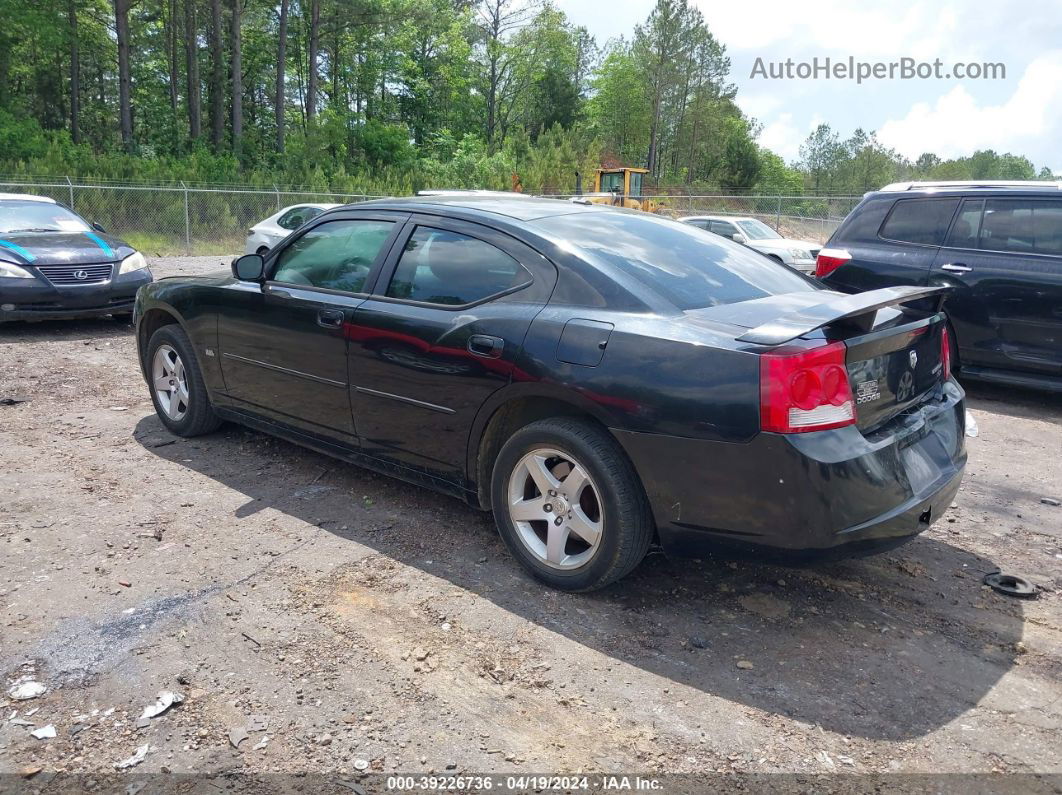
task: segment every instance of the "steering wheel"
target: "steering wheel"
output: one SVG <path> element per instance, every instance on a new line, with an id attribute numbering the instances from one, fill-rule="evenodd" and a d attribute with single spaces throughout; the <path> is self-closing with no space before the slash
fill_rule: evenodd
<path id="1" fill-rule="evenodd" d="M 285 283 L 308 286 L 314 286 L 313 282 L 299 271 L 294 270 L 284 271 L 279 272 L 274 276 L 274 280 Z"/>

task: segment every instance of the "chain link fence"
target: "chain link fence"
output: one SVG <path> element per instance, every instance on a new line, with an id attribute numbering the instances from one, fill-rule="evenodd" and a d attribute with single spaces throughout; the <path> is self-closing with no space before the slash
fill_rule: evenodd
<path id="1" fill-rule="evenodd" d="M 114 184 L 86 184 L 63 178 L 47 180 L 0 180 L 0 192 L 46 195 L 66 205 L 91 222 L 96 222 L 148 255 L 231 255 L 242 252 L 248 229 L 283 208 L 301 203 L 352 203 L 380 197 L 374 195 L 226 186 Z M 823 244 L 861 197 L 849 196 L 671 195 L 643 196 L 654 203 L 659 214 L 677 218 L 692 215 L 750 216 L 761 220 L 787 237 Z M 553 196 L 568 200 L 570 194 Z"/>
<path id="2" fill-rule="evenodd" d="M 248 229 L 285 207 L 302 203 L 326 203 L 343 204 L 379 198 L 371 195 L 236 187 L 210 187 L 179 185 L 82 184 L 69 180 L 57 181 L 0 181 L 0 191 L 48 196 L 69 207 L 90 222 L 95 222 L 141 251 L 153 255 L 209 255 L 242 253 Z"/>

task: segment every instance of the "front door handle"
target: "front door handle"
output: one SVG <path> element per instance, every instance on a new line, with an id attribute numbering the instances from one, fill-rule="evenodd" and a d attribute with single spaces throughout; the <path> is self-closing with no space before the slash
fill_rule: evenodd
<path id="1" fill-rule="evenodd" d="M 327 328 L 338 328 L 342 327 L 345 317 L 343 310 L 322 309 L 317 312 L 317 325 Z"/>
<path id="2" fill-rule="evenodd" d="M 474 334 L 469 337 L 467 344 L 468 351 L 477 356 L 495 359 L 501 357 L 504 350 L 504 340 L 500 338 L 488 335 Z"/>
<path id="3" fill-rule="evenodd" d="M 946 271 L 958 273 L 965 273 L 970 272 L 974 269 L 961 263 L 949 263 L 941 266 L 941 269 Z"/>

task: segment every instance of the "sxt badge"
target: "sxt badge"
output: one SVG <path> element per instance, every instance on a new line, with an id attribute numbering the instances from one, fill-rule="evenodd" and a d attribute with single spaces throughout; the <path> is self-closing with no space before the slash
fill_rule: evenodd
<path id="1" fill-rule="evenodd" d="M 856 390 L 856 400 L 857 404 L 861 404 L 873 401 L 880 398 L 881 394 L 877 379 L 872 379 L 858 384 Z"/>

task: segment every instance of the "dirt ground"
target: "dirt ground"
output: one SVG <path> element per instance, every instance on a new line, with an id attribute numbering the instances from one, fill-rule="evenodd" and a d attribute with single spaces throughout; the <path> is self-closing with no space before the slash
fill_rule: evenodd
<path id="1" fill-rule="evenodd" d="M 633 771 L 649 772 L 1062 772 L 1062 509 L 1040 499 L 1062 499 L 1062 397 L 967 385 L 980 436 L 969 439 L 970 464 L 956 505 L 924 536 L 889 554 L 809 568 L 787 568 L 732 561 L 673 561 L 653 553 L 633 575 L 600 593 L 576 596 L 549 591 L 523 575 L 506 553 L 489 517 L 454 501 L 233 425 L 192 441 L 173 438 L 156 419 L 137 364 L 129 325 L 107 320 L 0 325 L 0 396 L 29 398 L 0 410 L 0 772 L 108 771 L 146 744 L 146 755 L 134 771 L 307 771 L 407 773 Z M 997 569 L 1025 575 L 1044 590 L 1035 601 L 1002 597 L 982 585 L 982 576 Z M 217 268 L 221 258 L 156 260 L 156 276 Z M 186 700 L 158 717 L 137 721 L 160 691 L 179 691 Z M 27 677 L 47 686 L 45 695 L 16 703 L 6 692 Z M 52 725 L 55 739 L 35 739 L 30 731 Z"/>

